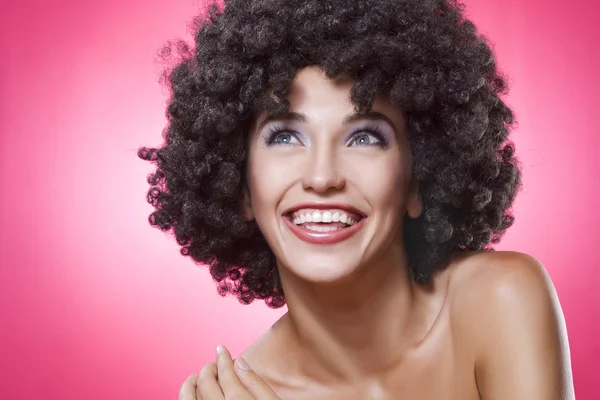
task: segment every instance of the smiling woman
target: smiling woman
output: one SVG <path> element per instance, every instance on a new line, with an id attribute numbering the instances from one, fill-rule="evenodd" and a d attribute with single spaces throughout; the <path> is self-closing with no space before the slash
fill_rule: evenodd
<path id="1" fill-rule="evenodd" d="M 401 218 L 407 211 L 412 218 L 420 216 L 421 206 L 416 185 L 411 186 L 411 152 L 404 129 L 405 122 L 401 111 L 386 100 L 376 100 L 368 114 L 356 114 L 350 96 L 354 81 L 346 77 L 328 78 L 320 68 L 312 66 L 299 71 L 290 85 L 288 97 L 290 114 L 273 117 L 258 116 L 258 129 L 250 129 L 247 173 L 248 191 L 247 214 L 255 218 L 278 263 L 287 266 L 279 274 L 286 286 L 291 280 L 330 283 L 344 280 L 358 274 L 374 277 L 374 270 L 367 270 L 369 265 L 380 264 L 376 271 L 383 276 L 398 268 L 398 258 L 386 260 L 392 253 L 403 256 Z"/>
<path id="2" fill-rule="evenodd" d="M 233 363 L 227 349 L 219 348 L 217 364 L 211 363 L 183 385 L 181 397 L 204 399 L 242 398 L 327 399 L 337 398 L 490 399 L 570 399 L 573 393 L 568 348 L 562 315 L 552 284 L 537 260 L 522 253 L 492 251 L 513 220 L 510 209 L 520 184 L 520 175 L 508 135 L 514 118 L 499 96 L 506 90 L 489 47 L 455 1 L 369 0 L 354 1 L 284 0 L 231 0 L 221 9 L 212 7 L 209 19 L 198 19 L 195 48 L 168 75 L 172 92 L 163 147 L 139 149 L 139 156 L 156 164 L 148 199 L 156 208 L 150 217 L 151 224 L 174 233 L 183 253 L 208 266 L 221 294 L 234 293 L 244 304 L 262 298 L 270 307 L 288 306 L 288 312 Z"/>

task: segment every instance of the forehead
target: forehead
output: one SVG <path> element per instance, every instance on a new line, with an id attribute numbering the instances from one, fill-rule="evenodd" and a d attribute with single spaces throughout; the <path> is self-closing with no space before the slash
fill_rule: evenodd
<path id="1" fill-rule="evenodd" d="M 328 78 L 322 70 L 316 67 L 308 67 L 300 70 L 290 84 L 289 99 L 291 108 L 298 108 L 308 104 L 313 106 L 326 105 L 331 105 L 332 101 L 341 108 L 352 108 L 353 106 L 350 100 L 350 93 L 355 81 L 343 76 L 332 79 Z"/>

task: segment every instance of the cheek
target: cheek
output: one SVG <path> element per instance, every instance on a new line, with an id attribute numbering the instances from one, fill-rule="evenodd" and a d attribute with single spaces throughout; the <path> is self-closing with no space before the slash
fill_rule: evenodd
<path id="1" fill-rule="evenodd" d="M 361 163 L 354 163 L 353 172 L 355 184 L 360 187 L 363 194 L 367 199 L 373 208 L 384 209 L 397 209 L 402 203 L 407 193 L 410 174 L 410 169 L 407 170 L 399 155 L 387 157 L 383 157 L 377 160 L 370 162 L 369 168 L 356 168 Z"/>
<path id="2" fill-rule="evenodd" d="M 282 195 L 289 179 L 289 174 L 284 163 L 279 162 L 271 157 L 267 157 L 259 152 L 251 155 L 249 162 L 248 179 L 253 211 L 258 220 L 268 211 L 275 210 L 278 202 Z"/>

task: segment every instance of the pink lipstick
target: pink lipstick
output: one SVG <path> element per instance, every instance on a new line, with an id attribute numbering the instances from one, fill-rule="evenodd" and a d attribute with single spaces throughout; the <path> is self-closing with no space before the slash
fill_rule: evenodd
<path id="1" fill-rule="evenodd" d="M 347 204 L 335 203 L 303 203 L 295 206 L 287 210 L 283 215 L 284 223 L 293 234 L 301 240 L 313 244 L 333 244 L 341 242 L 351 237 L 359 231 L 365 224 L 366 215 L 359 210 Z M 310 210 L 317 211 L 313 214 L 319 219 L 313 220 L 310 219 Z M 308 215 L 306 222 L 298 216 L 297 210 L 302 215 Z M 333 220 L 330 218 L 333 214 Z M 320 220 L 323 215 L 323 221 Z"/>

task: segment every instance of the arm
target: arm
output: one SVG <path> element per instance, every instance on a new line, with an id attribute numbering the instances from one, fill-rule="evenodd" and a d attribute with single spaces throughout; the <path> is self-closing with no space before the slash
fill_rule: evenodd
<path id="1" fill-rule="evenodd" d="M 524 254 L 511 252 L 494 255 L 490 270 L 494 277 L 487 276 L 486 282 L 487 290 L 480 293 L 482 298 L 479 315 L 481 320 L 479 327 L 476 366 L 476 378 L 482 400 L 515 400 L 519 399 L 536 400 L 571 400 L 575 398 L 571 372 L 569 348 L 564 317 L 554 287 L 542 265 L 535 259 Z"/>

